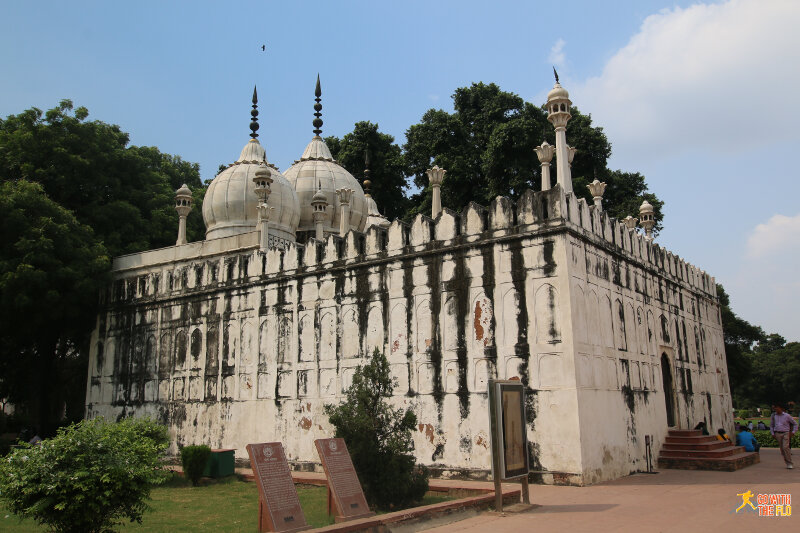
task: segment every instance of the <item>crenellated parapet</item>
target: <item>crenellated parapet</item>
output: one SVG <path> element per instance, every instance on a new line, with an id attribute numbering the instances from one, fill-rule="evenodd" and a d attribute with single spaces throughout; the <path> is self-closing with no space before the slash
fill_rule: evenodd
<path id="1" fill-rule="evenodd" d="M 516 202 L 500 195 L 487 207 L 472 202 L 459 212 L 444 208 L 435 220 L 419 213 L 409 224 L 397 219 L 386 229 L 373 225 L 364 233 L 351 229 L 343 236 L 329 233 L 322 242 L 310 237 L 305 245 L 290 243 L 284 248 L 273 248 L 259 255 L 259 233 L 254 232 L 118 257 L 114 261 L 115 284 L 111 296 L 112 301 L 168 297 L 184 292 L 212 289 L 232 283 L 255 283 L 264 278 L 316 272 L 334 267 L 351 267 L 361 263 L 423 253 L 432 249 L 441 250 L 449 246 L 480 245 L 482 241 L 520 237 L 560 228 L 570 231 L 615 254 L 686 286 L 712 299 L 716 297 L 715 279 L 603 211 L 557 186 L 545 191 L 526 190 Z"/>

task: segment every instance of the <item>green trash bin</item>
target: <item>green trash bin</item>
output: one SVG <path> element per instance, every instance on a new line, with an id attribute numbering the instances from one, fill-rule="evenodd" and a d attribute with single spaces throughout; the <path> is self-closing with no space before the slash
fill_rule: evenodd
<path id="1" fill-rule="evenodd" d="M 203 474 L 204 477 L 219 478 L 232 475 L 235 473 L 234 449 L 212 449 Z"/>

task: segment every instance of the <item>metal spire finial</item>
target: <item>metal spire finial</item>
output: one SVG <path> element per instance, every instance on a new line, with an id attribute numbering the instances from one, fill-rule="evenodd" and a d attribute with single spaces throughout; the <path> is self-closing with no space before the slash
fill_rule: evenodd
<path id="1" fill-rule="evenodd" d="M 366 196 L 371 196 L 370 191 L 371 191 L 370 168 L 370 163 L 369 150 L 368 147 L 365 151 L 365 165 L 363 187 Z"/>
<path id="2" fill-rule="evenodd" d="M 250 126 L 251 132 L 250 137 L 255 140 L 258 136 L 257 132 L 259 128 L 258 120 L 257 99 L 257 93 L 256 86 L 254 86 L 254 90 L 252 100 L 251 121 Z"/>
<path id="3" fill-rule="evenodd" d="M 312 123 L 314 127 L 313 133 L 317 136 L 321 135 L 322 130 L 321 129 L 323 122 L 321 118 L 321 111 L 322 107 L 321 100 L 321 88 L 320 79 L 318 74 L 315 91 L 315 100 L 316 102 L 314 106 L 315 111 L 314 115 L 315 117 Z"/>
<path id="4" fill-rule="evenodd" d="M 556 70 L 555 66 L 553 66 L 553 70 L 555 78 L 556 83 L 559 83 L 559 77 Z"/>

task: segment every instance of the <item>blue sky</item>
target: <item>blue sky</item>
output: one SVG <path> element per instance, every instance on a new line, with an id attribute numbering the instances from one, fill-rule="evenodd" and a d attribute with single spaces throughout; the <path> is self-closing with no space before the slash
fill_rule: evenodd
<path id="1" fill-rule="evenodd" d="M 203 179 L 212 178 L 219 164 L 233 162 L 247 139 L 252 85 L 259 85 L 261 141 L 271 162 L 284 170 L 299 156 L 312 134 L 313 90 L 317 72 L 322 77 L 324 134 L 343 135 L 359 120 L 372 120 L 402 143 L 405 130 L 432 107 L 452 110 L 451 93 L 475 81 L 493 82 L 539 105 L 552 85 L 551 64 L 555 64 L 576 105 L 605 129 L 614 148 L 610 167 L 643 172 L 651 189 L 666 202 L 665 227 L 658 242 L 716 277 L 730 292 L 735 313 L 791 340 L 800 340 L 800 267 L 800 178 L 793 156 L 800 142 L 798 90 L 800 75 L 800 2 L 789 0 L 744 0 L 724 2 L 592 1 L 527 2 L 519 1 L 409 1 L 401 2 L 87 2 L 4 2 L 0 7 L 0 73 L 0 117 L 34 106 L 48 110 L 64 97 L 89 108 L 91 118 L 119 124 L 136 145 L 151 145 L 200 164 Z"/>

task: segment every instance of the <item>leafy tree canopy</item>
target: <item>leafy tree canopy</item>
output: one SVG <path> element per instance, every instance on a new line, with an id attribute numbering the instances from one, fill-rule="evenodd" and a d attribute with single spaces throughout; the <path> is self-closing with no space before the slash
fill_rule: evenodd
<path id="1" fill-rule="evenodd" d="M 325 141 L 335 159 L 359 180 L 364 175 L 365 165 L 365 155 L 369 152 L 370 168 L 371 195 L 376 202 L 381 213 L 390 220 L 402 216 L 409 204 L 405 193 L 408 187 L 405 176 L 405 160 L 400 147 L 394 141 L 393 136 L 379 132 L 378 125 L 367 121 L 355 123 L 354 130 L 340 139 L 334 136 L 326 137 Z"/>
<path id="2" fill-rule="evenodd" d="M 469 87 L 457 88 L 453 96 L 454 113 L 431 109 L 424 114 L 420 123 L 411 126 L 406 133 L 407 142 L 404 146 L 408 172 L 422 192 L 412 198 L 412 208 L 407 212 L 408 216 L 429 211 L 431 202 L 426 170 L 435 164 L 446 169 L 448 173 L 442 185 L 442 204 L 459 211 L 471 200 L 487 204 L 500 194 L 516 198 L 526 189 L 541 190 L 541 166 L 533 149 L 545 140 L 555 145 L 555 133 L 543 108 L 526 102 L 516 94 L 503 91 L 495 84 L 474 83 Z M 608 170 L 607 160 L 611 153 L 611 145 L 600 127 L 592 126 L 591 115 L 584 115 L 573 106 L 567 131 L 570 145 L 578 149 L 572 167 L 573 187 L 577 194 L 592 201 L 586 185 L 596 177 L 607 184 L 604 203 L 610 214 L 619 218 L 629 215 L 637 217 L 639 205 L 646 198 L 655 207 L 656 231 L 661 227 L 663 202 L 649 192 L 642 174 Z"/>
<path id="3" fill-rule="evenodd" d="M 195 191 L 196 207 L 187 219 L 187 236 L 190 240 L 201 238 L 204 232 L 200 207 L 203 189 L 197 164 L 185 162 L 179 157 L 161 153 L 156 147 L 127 146 L 130 138 L 117 126 L 98 121 L 86 121 L 89 113 L 85 107 L 74 108 L 70 100 L 62 100 L 58 106 L 46 112 L 33 108 L 0 121 L 0 181 L 12 181 L 22 179 L 39 183 L 52 200 L 73 213 L 80 222 L 93 228 L 112 256 L 175 244 L 178 216 L 174 209 L 174 193 L 184 182 Z"/>

